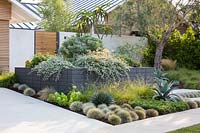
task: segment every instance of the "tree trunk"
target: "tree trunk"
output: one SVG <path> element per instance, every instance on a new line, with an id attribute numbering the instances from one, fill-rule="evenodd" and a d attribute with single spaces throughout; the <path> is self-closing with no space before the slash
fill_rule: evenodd
<path id="1" fill-rule="evenodd" d="M 165 46 L 166 42 L 162 41 L 157 45 L 156 50 L 154 61 L 154 67 L 157 69 L 161 69 L 161 62 L 162 58 L 163 50 Z"/>

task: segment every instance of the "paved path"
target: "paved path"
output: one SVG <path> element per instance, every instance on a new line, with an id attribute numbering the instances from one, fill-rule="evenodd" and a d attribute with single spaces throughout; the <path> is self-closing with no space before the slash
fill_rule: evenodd
<path id="1" fill-rule="evenodd" d="M 0 133 L 81 133 L 85 130 L 91 129 L 92 130 L 105 127 L 109 127 L 112 126 L 102 122 L 96 120 L 90 119 L 82 115 L 77 114 L 47 103 L 41 101 L 36 99 L 31 98 L 4 88 L 0 88 Z"/>
<path id="2" fill-rule="evenodd" d="M 116 126 L 112 126 L 96 120 L 89 119 L 86 117 L 63 109 L 36 99 L 31 98 L 4 88 L 0 88 L 0 133 L 163 133 L 185 127 L 200 123 L 200 109 L 195 109 L 177 113 L 166 115 L 148 119 L 143 120 L 129 123 Z"/>

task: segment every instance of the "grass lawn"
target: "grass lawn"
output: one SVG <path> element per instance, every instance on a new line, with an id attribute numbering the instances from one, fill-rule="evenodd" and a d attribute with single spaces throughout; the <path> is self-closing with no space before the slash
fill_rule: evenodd
<path id="1" fill-rule="evenodd" d="M 169 132 L 167 133 L 200 133 L 200 124 L 197 124 L 199 125 L 195 125 L 190 127 L 180 129 L 175 131 Z"/>

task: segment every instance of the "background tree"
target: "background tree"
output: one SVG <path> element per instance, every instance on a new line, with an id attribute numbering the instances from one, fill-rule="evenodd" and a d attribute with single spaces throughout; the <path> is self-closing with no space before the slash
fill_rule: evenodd
<path id="1" fill-rule="evenodd" d="M 73 9 L 73 5 L 71 1 L 66 4 L 67 3 L 63 0 L 42 0 L 40 8 L 38 9 L 40 13 L 41 13 L 43 18 L 42 22 L 39 23 L 39 25 L 43 27 L 46 31 L 54 32 L 63 31 L 70 31 L 71 29 L 72 22 L 74 17 L 73 11 L 69 9 Z"/>
<path id="2" fill-rule="evenodd" d="M 193 20 L 187 18 L 193 13 L 193 9 L 198 9 L 199 7 L 199 0 L 165 0 L 130 0 L 132 3 L 132 8 L 136 13 L 131 15 L 135 16 L 133 18 L 132 16 L 132 21 L 140 31 L 153 41 L 156 45 L 156 50 L 154 62 L 154 67 L 160 69 L 161 67 L 162 54 L 165 47 L 173 31 L 178 27 L 184 22 L 188 22 Z"/>

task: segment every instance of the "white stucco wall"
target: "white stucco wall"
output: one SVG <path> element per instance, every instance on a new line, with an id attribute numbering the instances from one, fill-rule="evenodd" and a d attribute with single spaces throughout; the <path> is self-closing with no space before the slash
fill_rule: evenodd
<path id="1" fill-rule="evenodd" d="M 147 43 L 147 39 L 143 37 L 129 36 L 124 36 L 126 35 L 121 36 L 121 37 L 117 35 L 112 35 L 114 36 L 107 35 L 109 36 L 105 36 L 102 41 L 103 41 L 104 46 L 110 50 L 112 51 L 116 49 L 118 46 L 123 45 L 127 43 L 140 45 L 146 45 Z M 72 35 L 76 35 L 76 33 L 68 32 L 60 32 L 59 37 L 60 35 L 59 46 L 61 46 L 64 40 L 72 36 Z M 97 35 L 92 35 L 95 37 L 97 37 Z"/>
<path id="2" fill-rule="evenodd" d="M 11 72 L 15 70 L 13 69 L 16 67 L 24 67 L 25 65 L 25 61 L 31 59 L 33 57 L 34 53 L 34 31 L 32 30 L 26 30 L 10 29 L 10 45 L 9 43 L 10 49 L 10 53 L 9 51 L 10 57 L 9 62 L 10 66 L 10 70 Z"/>

